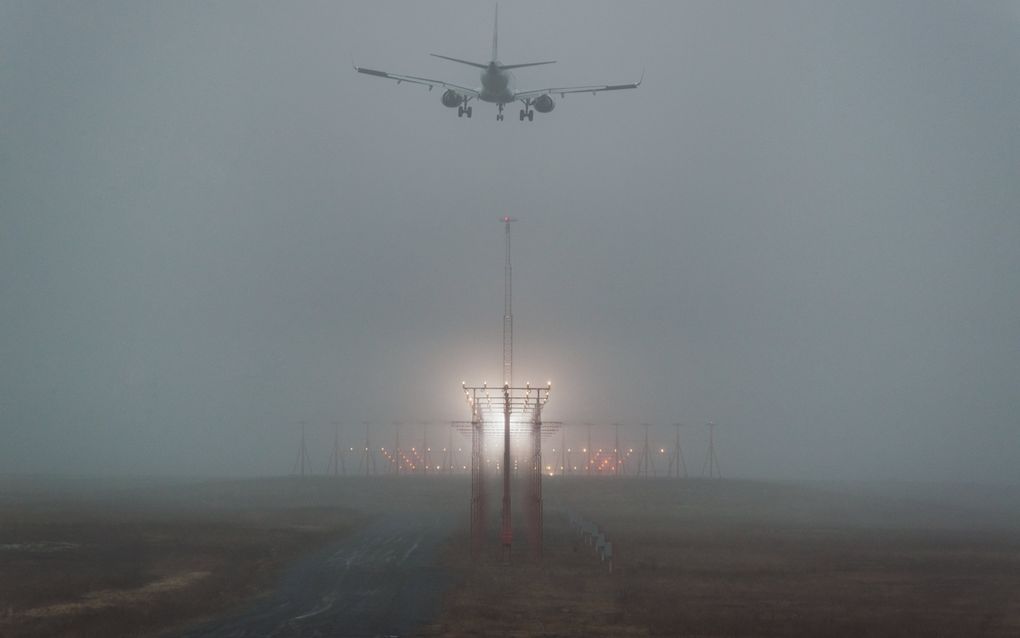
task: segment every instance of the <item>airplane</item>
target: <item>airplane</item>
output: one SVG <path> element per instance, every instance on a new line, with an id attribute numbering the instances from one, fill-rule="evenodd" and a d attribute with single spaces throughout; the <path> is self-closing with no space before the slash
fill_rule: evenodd
<path id="1" fill-rule="evenodd" d="M 394 80 L 399 84 L 404 82 L 428 86 L 430 91 L 437 86 L 445 88 L 440 100 L 444 106 L 458 109 L 458 117 L 472 117 L 473 109 L 469 102 L 474 99 L 498 105 L 497 121 L 504 121 L 503 109 L 506 105 L 519 101 L 525 106 L 519 111 L 519 121 L 533 121 L 535 111 L 545 114 L 550 112 L 556 107 L 552 95 L 557 94 L 562 98 L 569 93 L 594 93 L 637 88 L 643 82 L 643 75 L 637 82 L 613 85 L 553 87 L 535 90 L 515 91 L 515 77 L 509 72 L 513 69 L 552 64 L 556 61 L 546 61 L 517 64 L 502 64 L 498 58 L 498 7 L 497 3 L 493 35 L 491 61 L 487 64 L 469 61 L 432 53 L 434 57 L 482 69 L 480 88 L 474 89 L 443 81 L 414 76 L 402 75 L 356 66 L 355 70 L 360 73 Z"/>

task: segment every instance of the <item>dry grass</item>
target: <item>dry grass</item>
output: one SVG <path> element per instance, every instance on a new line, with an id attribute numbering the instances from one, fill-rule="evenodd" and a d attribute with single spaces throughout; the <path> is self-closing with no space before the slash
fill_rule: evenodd
<path id="1" fill-rule="evenodd" d="M 353 529 L 363 518 L 343 509 L 307 507 L 243 507 L 237 509 L 165 502 L 156 507 L 135 502 L 40 500 L 30 499 L 0 508 L 0 636 L 15 638 L 34 636 L 151 636 L 169 627 L 185 624 L 242 604 L 271 587 L 285 563 Z"/>
<path id="2" fill-rule="evenodd" d="M 574 538 L 552 510 L 547 514 L 546 559 L 543 565 L 502 565 L 489 561 L 476 565 L 464 559 L 463 544 L 451 549 L 450 564 L 461 577 L 431 632 L 444 635 L 653 636 L 1020 636 L 1020 537 L 1015 528 L 989 529 L 960 517 L 956 509 L 910 499 L 747 482 L 575 481 L 547 482 L 547 501 L 569 505 L 607 529 L 617 554 L 615 574 L 607 575 L 588 548 L 573 552 Z"/>
<path id="3" fill-rule="evenodd" d="M 448 548 L 445 557 L 454 573 L 458 574 L 459 582 L 447 598 L 439 621 L 421 631 L 421 635 L 526 637 L 531 636 L 618 636 L 641 635 L 645 632 L 621 622 L 622 617 L 613 582 L 586 548 L 571 542 L 567 528 L 561 522 L 547 525 L 547 544 L 543 565 L 524 557 L 505 566 L 495 554 L 473 562 L 463 548 L 468 545 L 466 535 L 455 540 Z"/>
<path id="4" fill-rule="evenodd" d="M 541 564 L 523 558 L 506 567 L 494 556 L 468 558 L 466 533 L 451 540 L 445 555 L 455 582 L 436 621 L 420 634 L 463 636 L 1020 636 L 1020 524 L 1011 516 L 989 516 L 943 499 L 924 499 L 890 490 L 872 492 L 733 481 L 547 480 L 546 553 Z M 8 489 L 0 511 L 0 636 L 145 636 L 241 605 L 271 586 L 285 563 L 352 529 L 381 508 L 456 508 L 468 500 L 467 481 L 351 479 L 344 481 L 242 481 L 207 484 L 198 489 L 172 487 L 141 495 L 53 497 L 49 490 L 11 499 Z M 612 575 L 574 535 L 559 511 L 567 505 L 605 527 L 614 543 L 617 570 Z M 527 556 L 524 542 L 515 556 Z"/>

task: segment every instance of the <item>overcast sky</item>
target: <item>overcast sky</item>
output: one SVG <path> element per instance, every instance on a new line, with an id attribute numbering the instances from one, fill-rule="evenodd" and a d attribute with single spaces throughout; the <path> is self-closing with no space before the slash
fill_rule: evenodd
<path id="1" fill-rule="evenodd" d="M 547 417 L 574 423 L 654 423 L 663 445 L 673 421 L 718 421 L 719 460 L 729 476 L 770 478 L 952 480 L 1020 483 L 1020 5 L 1014 2 L 502 2 L 499 56 L 505 64 L 554 59 L 558 64 L 517 71 L 518 88 L 646 80 L 639 90 L 567 97 L 532 123 L 495 120 L 495 106 L 477 103 L 470 121 L 441 106 L 439 92 L 356 74 L 350 63 L 477 86 L 476 69 L 428 57 L 431 52 L 485 62 L 490 55 L 492 2 L 58 2 L 0 2 L 0 472 L 271 474 L 289 471 L 297 446 L 296 422 L 307 420 L 313 463 L 324 466 L 334 419 L 350 425 L 352 445 L 363 422 L 465 419 L 460 381 L 498 381 L 501 352 L 503 237 L 498 215 L 514 215 L 516 379 L 555 382 Z M 705 432 L 686 432 L 688 461 L 700 469 Z"/>

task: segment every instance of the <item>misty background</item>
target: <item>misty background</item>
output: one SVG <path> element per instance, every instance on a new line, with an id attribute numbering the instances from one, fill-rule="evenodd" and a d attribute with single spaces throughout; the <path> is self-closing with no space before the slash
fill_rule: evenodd
<path id="1" fill-rule="evenodd" d="M 460 382 L 496 381 L 500 376 L 504 213 L 521 219 L 514 227 L 516 381 L 555 382 L 546 419 L 658 424 L 656 447 L 671 441 L 673 421 L 717 421 L 717 448 L 726 476 L 791 479 L 882 479 L 1020 483 L 1020 125 L 1020 5 L 1014 2 L 501 2 L 500 57 L 505 64 L 555 59 L 559 64 L 517 71 L 518 88 L 630 82 L 646 74 L 637 91 L 568 96 L 532 123 L 495 121 L 496 106 L 477 103 L 470 121 L 441 106 L 438 91 L 357 75 L 353 64 L 477 86 L 477 70 L 430 57 L 430 52 L 487 62 L 494 9 L 491 2 L 14 2 L 3 0 L 0 14 L 0 473 L 275 474 L 289 472 L 297 449 L 297 422 L 306 420 L 315 469 L 323 471 L 335 419 L 346 424 L 345 443 L 360 444 L 363 420 L 388 423 L 466 418 Z M 706 433 L 695 428 L 684 435 L 689 464 L 700 468 Z"/>

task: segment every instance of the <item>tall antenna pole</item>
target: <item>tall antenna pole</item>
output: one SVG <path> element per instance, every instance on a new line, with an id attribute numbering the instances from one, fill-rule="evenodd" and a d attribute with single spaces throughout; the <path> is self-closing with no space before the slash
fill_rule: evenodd
<path id="1" fill-rule="evenodd" d="M 511 242 L 510 224 L 517 219 L 505 215 L 501 220 L 505 225 L 506 258 L 505 263 L 505 288 L 503 330 L 503 371 L 504 385 L 512 387 L 512 362 L 513 340 L 512 291 Z"/>

